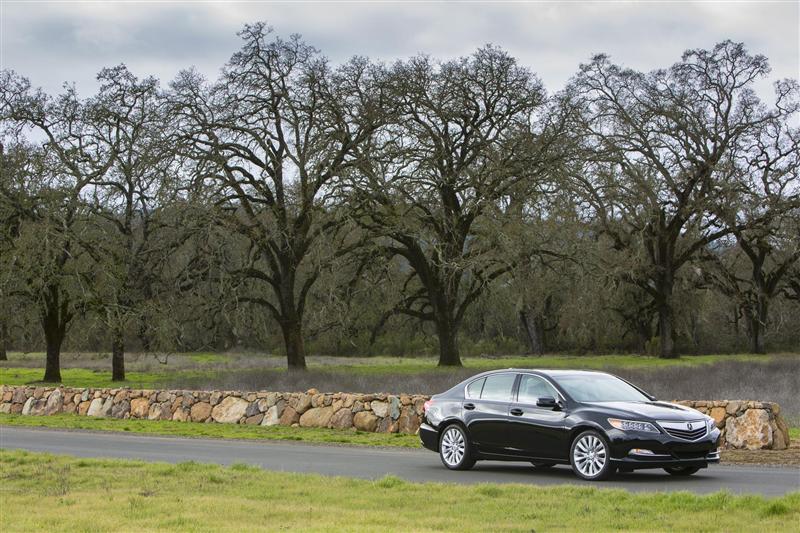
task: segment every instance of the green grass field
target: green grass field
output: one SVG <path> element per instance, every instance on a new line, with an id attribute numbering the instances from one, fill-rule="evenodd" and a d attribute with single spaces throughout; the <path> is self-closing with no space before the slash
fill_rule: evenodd
<path id="1" fill-rule="evenodd" d="M 417 484 L 390 475 L 374 481 L 261 471 L 258 467 L 239 465 L 228 467 L 191 463 L 169 464 L 114 460 L 81 459 L 28 452 L 0 450 L 0 530 L 7 532 L 26 531 L 278 531 L 291 530 L 314 531 L 642 531 L 790 531 L 800 522 L 800 492 L 771 500 L 758 496 L 736 496 L 723 492 L 705 496 L 682 493 L 635 494 L 620 490 L 569 486 L 539 487 L 517 484 L 502 485 L 484 484 L 465 486 L 433 483 Z"/>
<path id="2" fill-rule="evenodd" d="M 118 382 L 112 382 L 110 372 L 72 368 L 61 370 L 63 386 L 76 387 L 112 388 L 127 387 L 141 389 L 152 389 L 157 388 L 168 379 L 174 378 L 175 373 L 159 372 L 126 372 L 126 381 Z M 43 385 L 42 379 L 44 370 L 37 368 L 0 367 L 0 384 L 9 385 L 19 385 L 32 384 Z M 190 375 L 202 376 L 205 372 L 178 371 Z"/>
<path id="3" fill-rule="evenodd" d="M 62 382 L 65 386 L 106 388 L 110 387 L 157 388 L 162 384 L 180 376 L 212 379 L 217 373 L 235 370 L 238 363 L 245 359 L 251 362 L 263 362 L 266 369 L 278 372 L 284 371 L 281 358 L 273 356 L 233 355 L 206 353 L 180 354 L 175 364 L 165 366 L 157 371 L 128 371 L 124 382 L 111 382 L 110 370 L 92 370 L 80 368 L 62 368 Z M 464 368 L 478 371 L 514 367 L 603 369 L 616 368 L 657 368 L 710 365 L 724 361 L 766 361 L 776 357 L 797 357 L 797 355 L 780 355 L 762 356 L 740 354 L 736 355 L 708 355 L 688 356 L 667 360 L 651 356 L 631 355 L 550 355 L 538 357 L 463 357 Z M 335 362 L 331 363 L 324 357 L 309 357 L 309 369 L 341 373 L 365 375 L 398 375 L 429 374 L 433 372 L 450 372 L 450 368 L 437 367 L 435 358 L 424 358 L 375 356 L 370 358 L 332 358 Z M 0 366 L 0 383 L 9 385 L 40 384 L 44 373 L 43 366 L 28 367 L 14 366 L 14 362 L 25 362 L 28 366 L 40 361 L 43 365 L 43 353 L 22 354 L 12 352 L 9 356 L 9 361 Z M 97 356 L 90 359 L 96 365 Z"/>
<path id="4" fill-rule="evenodd" d="M 229 424 L 211 424 L 190 422 L 160 421 L 133 419 L 98 418 L 66 414 L 47 416 L 27 416 L 0 413 L 0 425 L 76 429 L 103 431 L 116 431 L 136 433 L 188 437 L 221 438 L 256 440 L 267 440 L 298 441 L 315 443 L 388 446 L 394 446 L 415 448 L 419 446 L 419 438 L 415 435 L 360 432 L 353 430 L 338 430 L 319 428 L 304 428 L 284 426 L 260 426 Z"/>

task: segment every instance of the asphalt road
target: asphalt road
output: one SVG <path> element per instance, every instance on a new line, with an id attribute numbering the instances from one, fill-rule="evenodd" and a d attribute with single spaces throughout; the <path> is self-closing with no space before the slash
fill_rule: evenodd
<path id="1" fill-rule="evenodd" d="M 800 468 L 714 465 L 689 478 L 672 477 L 660 470 L 644 471 L 617 475 L 610 481 L 599 483 L 584 482 L 576 478 L 567 467 L 558 467 L 545 471 L 535 471 L 525 463 L 480 462 L 471 471 L 457 472 L 446 470 L 441 464 L 437 454 L 423 450 L 415 450 L 346 446 L 336 446 L 293 443 L 163 437 L 105 432 L 71 431 L 0 426 L 0 449 L 22 449 L 83 457 L 121 458 L 175 463 L 189 460 L 206 463 L 230 464 L 237 462 L 260 466 L 267 470 L 296 472 L 375 479 L 390 473 L 414 482 L 425 481 L 459 483 L 523 483 L 537 485 L 577 484 L 590 486 L 622 488 L 637 492 L 676 491 L 685 490 L 701 494 L 725 489 L 735 493 L 748 493 L 774 496 L 800 490 Z"/>

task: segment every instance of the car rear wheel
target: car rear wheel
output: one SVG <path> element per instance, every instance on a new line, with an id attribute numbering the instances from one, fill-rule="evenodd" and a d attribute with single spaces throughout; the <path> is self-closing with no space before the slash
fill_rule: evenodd
<path id="1" fill-rule="evenodd" d="M 699 467 L 677 466 L 679 467 L 667 467 L 663 469 L 671 475 L 676 476 L 689 476 L 694 474 L 701 469 Z"/>
<path id="2" fill-rule="evenodd" d="M 472 457 L 471 448 L 465 431 L 461 426 L 453 424 L 447 427 L 442 434 L 439 443 L 439 452 L 442 462 L 448 469 L 455 470 L 466 470 L 474 467 L 475 461 Z"/>
<path id="3" fill-rule="evenodd" d="M 586 480 L 595 481 L 607 479 L 614 473 L 615 469 L 611 461 L 608 444 L 604 436 L 593 430 L 587 430 L 578 435 L 574 440 L 570 450 L 570 459 L 574 473 L 579 477 Z"/>

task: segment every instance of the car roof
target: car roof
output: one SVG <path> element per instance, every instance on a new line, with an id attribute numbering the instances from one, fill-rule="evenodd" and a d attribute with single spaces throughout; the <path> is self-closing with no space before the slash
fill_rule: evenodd
<path id="1" fill-rule="evenodd" d="M 452 389 L 456 389 L 465 386 L 472 381 L 496 374 L 507 373 L 531 373 L 550 378 L 556 381 L 559 377 L 574 376 L 582 376 L 588 378 L 601 375 L 606 376 L 613 375 L 606 372 L 591 370 L 552 369 L 515 368 L 506 368 L 504 369 L 495 369 L 482 372 L 474 375 L 464 380 Z"/>
<path id="2" fill-rule="evenodd" d="M 528 372 L 541 374 L 555 377 L 556 376 L 564 376 L 571 375 L 578 376 L 583 375 L 587 376 L 598 375 L 609 375 L 609 373 L 596 370 L 584 370 L 562 369 L 544 369 L 522 368 L 507 368 L 505 369 L 497 369 L 478 374 L 482 376 L 495 373 L 512 372 Z"/>

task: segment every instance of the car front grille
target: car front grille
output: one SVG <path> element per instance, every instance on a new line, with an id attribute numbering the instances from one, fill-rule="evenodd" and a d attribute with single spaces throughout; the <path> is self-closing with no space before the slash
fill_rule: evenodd
<path id="1" fill-rule="evenodd" d="M 682 422 L 676 422 L 658 421 L 659 425 L 671 436 L 685 440 L 692 441 L 700 439 L 706 435 L 707 431 L 706 422 L 702 420 L 696 420 L 698 421 Z"/>

